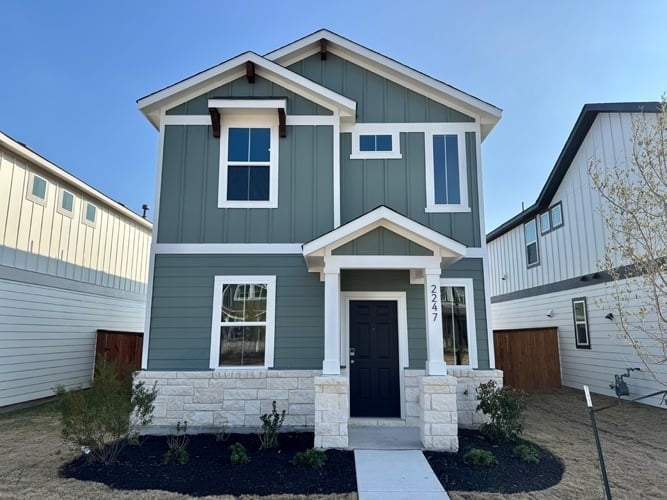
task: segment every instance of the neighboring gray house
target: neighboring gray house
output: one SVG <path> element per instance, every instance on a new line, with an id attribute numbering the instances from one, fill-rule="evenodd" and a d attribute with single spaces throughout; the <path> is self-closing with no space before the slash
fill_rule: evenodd
<path id="1" fill-rule="evenodd" d="M 474 386 L 491 378 L 502 382 L 502 373 L 495 370 L 487 291 L 480 152 L 481 143 L 501 117 L 500 109 L 324 29 L 261 57 L 249 51 L 137 101 L 140 109 L 160 133 L 155 231 L 150 265 L 149 302 L 141 378 L 159 381 L 154 424 L 169 427 L 186 418 L 191 426 L 256 427 L 274 399 L 287 413 L 286 426 L 314 428 L 316 447 L 348 447 L 348 426 L 381 425 L 419 427 L 424 447 L 456 450 L 458 425 L 478 425 Z"/>
<path id="2" fill-rule="evenodd" d="M 598 160 L 603 168 L 626 168 L 632 163 L 632 122 L 642 112 L 649 116 L 661 111 L 657 102 L 620 103 L 588 104 L 584 106 L 535 204 L 487 234 L 489 258 L 493 325 L 496 330 L 557 328 L 562 384 L 579 389 L 588 384 L 593 392 L 615 396 L 615 391 L 609 387 L 614 381 L 614 375 L 624 373 L 626 368 L 642 367 L 642 363 L 633 348 L 621 338 L 608 298 L 612 290 L 609 274 L 601 271 L 600 264 L 607 246 L 609 231 L 599 212 L 601 202 L 588 173 L 590 159 Z M 630 397 L 639 397 L 664 389 L 645 371 L 633 373 L 626 381 L 630 390 Z M 654 397 L 643 401 L 658 406 L 662 398 Z M 665 367 L 654 366 L 655 370 L 664 372 Z"/>
<path id="3" fill-rule="evenodd" d="M 141 332 L 143 328 L 151 232 L 150 223 L 8 136 L 0 132 L 0 407 L 55 395 L 53 390 L 58 384 L 71 388 L 91 385 L 97 329 Z"/>

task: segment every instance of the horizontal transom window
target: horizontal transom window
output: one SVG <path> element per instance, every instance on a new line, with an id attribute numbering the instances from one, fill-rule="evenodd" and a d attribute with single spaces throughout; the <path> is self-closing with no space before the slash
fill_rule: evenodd
<path id="1" fill-rule="evenodd" d="M 400 159 L 400 140 L 398 131 L 377 131 L 369 130 L 365 127 L 361 130 L 357 130 L 352 133 L 352 143 L 350 159 Z"/>

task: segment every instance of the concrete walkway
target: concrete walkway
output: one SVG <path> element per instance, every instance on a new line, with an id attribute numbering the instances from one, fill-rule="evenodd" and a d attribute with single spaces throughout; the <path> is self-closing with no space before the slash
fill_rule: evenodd
<path id="1" fill-rule="evenodd" d="M 424 456 L 420 450 L 369 450 L 355 449 L 356 475 L 359 500 L 443 500 L 449 498 Z"/>

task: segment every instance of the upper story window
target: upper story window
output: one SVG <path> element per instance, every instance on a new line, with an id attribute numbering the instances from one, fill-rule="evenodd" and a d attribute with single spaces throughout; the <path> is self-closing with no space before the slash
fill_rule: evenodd
<path id="1" fill-rule="evenodd" d="M 400 139 L 398 131 L 389 130 L 385 131 L 375 130 L 362 130 L 367 127 L 361 127 L 362 131 L 356 131 L 352 133 L 352 149 L 350 159 L 399 159 L 402 157 L 400 151 Z"/>
<path id="2" fill-rule="evenodd" d="M 60 190 L 59 202 L 57 210 L 65 216 L 72 217 L 74 209 L 74 195 L 70 192 L 64 189 Z"/>
<path id="3" fill-rule="evenodd" d="M 33 173 L 30 177 L 30 188 L 27 195 L 27 198 L 37 203 L 44 205 L 46 204 L 47 190 L 47 181 L 43 178 Z"/>
<path id="4" fill-rule="evenodd" d="M 467 189 L 467 173 L 463 134 L 426 134 L 426 154 L 427 212 L 456 212 L 469 211 Z"/>
<path id="5" fill-rule="evenodd" d="M 476 367 L 476 341 L 474 337 L 475 327 L 473 288 L 471 279 L 441 279 L 441 296 L 444 360 L 448 365 L 469 366 Z"/>
<path id="6" fill-rule="evenodd" d="M 265 122 L 259 117 L 250 117 L 239 120 L 223 120 L 224 126 L 221 132 L 221 158 L 220 163 L 218 208 L 277 208 L 278 166 L 278 128 L 267 115 Z"/>
<path id="7" fill-rule="evenodd" d="M 524 224 L 524 233 L 526 252 L 526 258 L 527 266 L 530 267 L 539 264 L 539 254 L 537 236 L 537 227 L 536 222 L 534 219 Z"/>
<path id="8" fill-rule="evenodd" d="M 274 323 L 276 276 L 215 276 L 214 292 L 213 321 L 212 323 L 210 363 L 210 368 L 270 367 L 273 365 Z"/>
<path id="9" fill-rule="evenodd" d="M 562 213 L 562 203 L 560 202 L 551 207 L 546 211 L 540 214 L 539 218 L 540 224 L 540 233 L 543 235 L 564 225 Z"/>
<path id="10" fill-rule="evenodd" d="M 97 207 L 90 202 L 86 202 L 85 206 L 85 210 L 83 212 L 83 220 L 84 224 L 94 227 L 96 223 Z"/>
<path id="11" fill-rule="evenodd" d="M 583 298 L 576 298 L 572 299 L 573 313 L 575 333 L 575 340 L 576 348 L 590 349 L 590 339 L 588 325 L 586 298 L 582 297 Z"/>

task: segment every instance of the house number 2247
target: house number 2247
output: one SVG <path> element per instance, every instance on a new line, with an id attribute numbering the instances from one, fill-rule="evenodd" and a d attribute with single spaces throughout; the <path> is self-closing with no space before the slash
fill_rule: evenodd
<path id="1" fill-rule="evenodd" d="M 433 322 L 437 321 L 438 316 L 439 312 L 439 304 L 437 290 L 437 285 L 431 285 L 431 301 L 432 305 L 431 306 L 433 319 L 432 317 Z"/>

